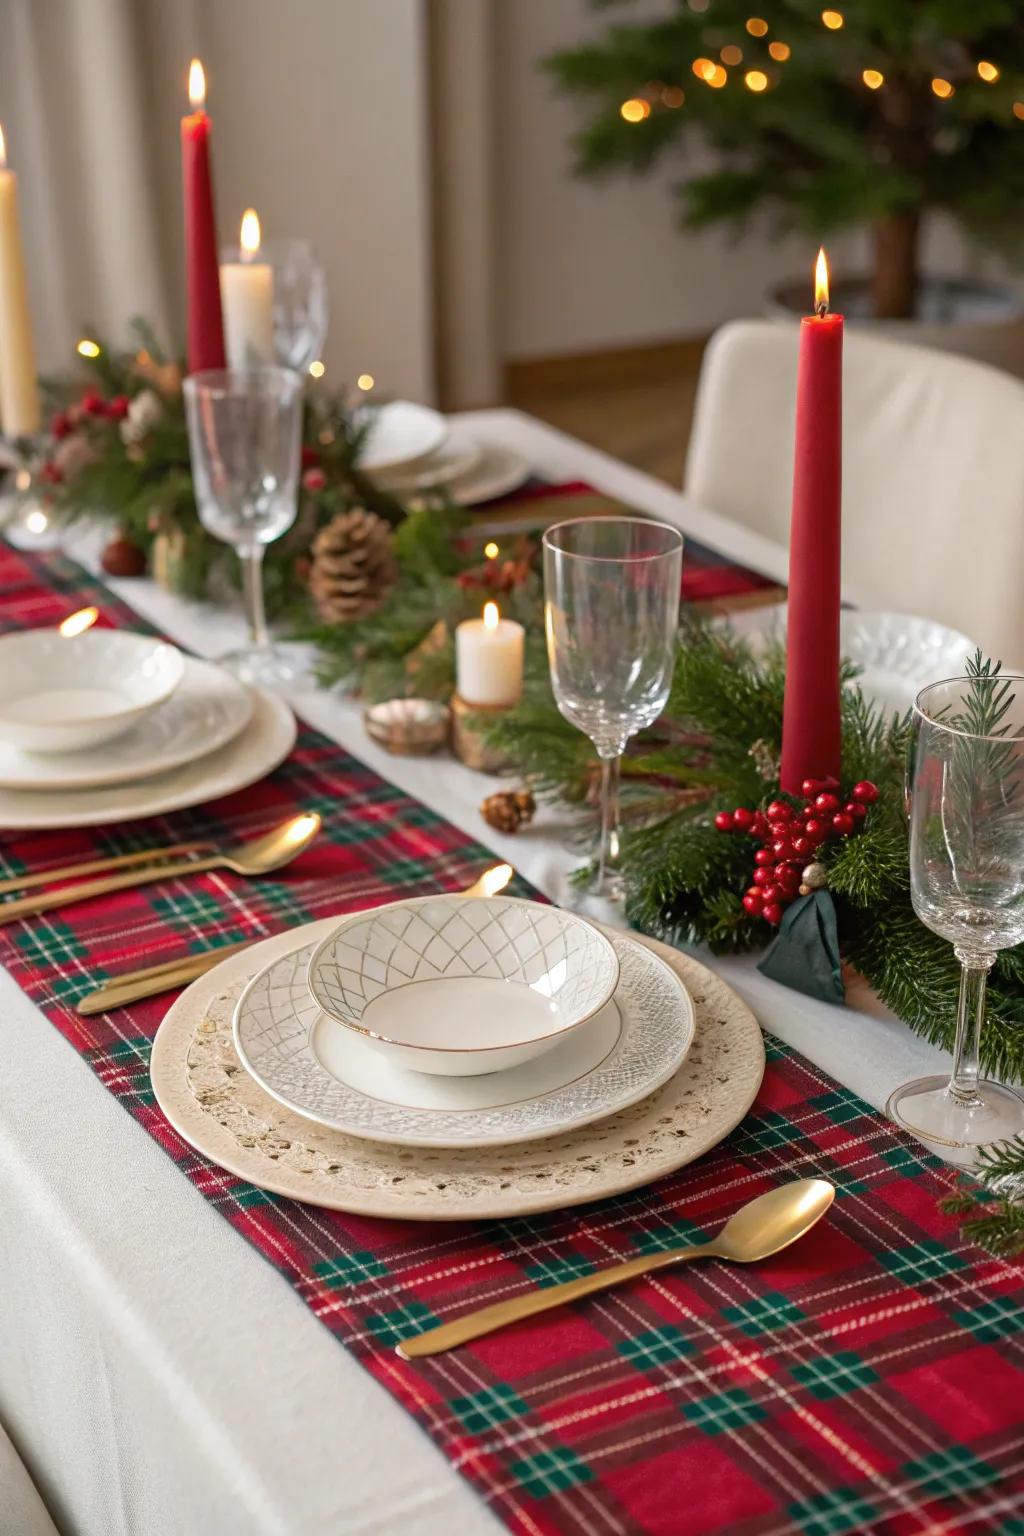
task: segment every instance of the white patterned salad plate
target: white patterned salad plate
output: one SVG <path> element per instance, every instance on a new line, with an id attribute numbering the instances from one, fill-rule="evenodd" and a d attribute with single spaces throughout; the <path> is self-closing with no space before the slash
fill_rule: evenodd
<path id="1" fill-rule="evenodd" d="M 98 746 L 127 732 L 174 693 L 183 676 L 184 657 L 176 647 L 147 636 L 111 629 L 91 629 L 73 636 L 63 636 L 54 627 L 11 634 L 0 638 L 0 737 L 7 745 L 31 753 L 62 754 Z"/>
<path id="2" fill-rule="evenodd" d="M 887 711 L 904 712 L 912 706 L 920 689 L 934 680 L 964 675 L 967 660 L 977 648 L 966 636 L 935 621 L 910 615 L 862 610 L 843 610 L 840 617 L 840 647 L 842 656 L 854 664 L 860 672 L 857 681 L 867 699 Z M 741 633 L 762 634 L 765 639 L 784 639 L 786 626 L 786 604 L 781 604 L 766 617 L 764 610 L 729 618 L 730 625 Z"/>
<path id="3" fill-rule="evenodd" d="M 343 1133 L 381 1143 L 427 1147 L 489 1147 L 535 1140 L 593 1122 L 646 1098 L 678 1071 L 692 1043 L 695 1025 L 693 1003 L 678 974 L 648 947 L 625 935 L 608 934 L 619 962 L 619 982 L 612 1000 L 598 1014 L 543 1055 L 506 1072 L 448 1079 L 398 1068 L 368 1048 L 366 1042 L 322 1013 L 307 989 L 307 968 L 315 946 L 307 945 L 274 958 L 244 989 L 233 1014 L 233 1038 L 240 1060 L 258 1084 L 275 1099 L 304 1118 Z"/>
<path id="4" fill-rule="evenodd" d="M 448 428 L 444 416 L 431 408 L 407 401 L 394 401 L 379 407 L 369 407 L 369 426 L 359 457 L 359 468 L 366 474 L 377 475 L 421 462 L 441 447 L 447 436 Z"/>
<path id="5" fill-rule="evenodd" d="M 218 750 L 157 776 L 121 784 L 62 791 L 0 788 L 0 829 L 39 830 L 111 824 L 164 813 L 210 802 L 245 788 L 273 771 L 291 751 L 296 737 L 296 722 L 284 699 L 253 690 L 251 720 L 245 728 Z"/>
<path id="6" fill-rule="evenodd" d="M 509 495 L 520 487 L 530 477 L 531 467 L 525 458 L 507 447 L 494 443 L 483 443 L 477 463 L 450 482 L 449 490 L 454 502 L 467 507 L 476 506 Z"/>
<path id="7" fill-rule="evenodd" d="M 609 1001 L 618 981 L 618 959 L 610 941 L 582 917 L 551 905 L 500 895 L 489 897 L 443 894 L 401 901 L 347 917 L 310 957 L 308 988 L 320 1009 L 394 1066 L 447 1077 L 501 1072 L 539 1056 L 594 1015 Z"/>
<path id="8" fill-rule="evenodd" d="M 20 751 L 6 739 L 0 738 L 0 788 L 50 791 L 96 788 L 152 777 L 206 756 L 232 740 L 249 724 L 255 703 L 251 692 L 229 673 L 211 663 L 185 656 L 181 682 L 172 695 L 113 743 L 65 754 L 31 754 Z"/>

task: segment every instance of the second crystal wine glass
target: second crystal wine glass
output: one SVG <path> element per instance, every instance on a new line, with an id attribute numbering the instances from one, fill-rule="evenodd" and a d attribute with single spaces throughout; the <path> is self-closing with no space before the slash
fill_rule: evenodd
<path id="1" fill-rule="evenodd" d="M 1024 943 L 1024 676 L 963 677 L 931 685 L 919 694 L 912 717 L 913 753 L 910 776 L 910 871 L 912 902 L 917 915 L 929 929 L 951 942 L 962 969 L 951 1077 L 928 1077 L 905 1084 L 891 1095 L 886 1108 L 894 1120 L 924 1139 L 966 1152 L 1024 1131 L 1024 1100 L 1017 1091 L 979 1076 L 979 1043 L 984 1020 L 987 977 L 999 951 Z"/>
<path id="2" fill-rule="evenodd" d="M 241 563 L 243 597 L 249 628 L 249 646 L 222 659 L 244 680 L 260 686 L 279 687 L 295 681 L 301 671 L 286 654 L 270 645 L 265 618 L 262 563 L 266 545 L 283 535 L 296 520 L 302 407 L 302 379 L 292 370 L 271 367 L 248 370 L 214 370 L 193 374 L 183 381 L 196 503 L 201 523 L 211 534 L 236 548 Z"/>
<path id="3" fill-rule="evenodd" d="M 675 661 L 683 542 L 681 534 L 669 526 L 634 518 L 583 518 L 555 525 L 544 534 L 545 622 L 553 691 L 561 714 L 591 738 L 602 764 L 602 830 L 595 891 L 602 896 L 618 896 L 618 788 L 620 759 L 628 738 L 657 720 L 667 702 Z"/>

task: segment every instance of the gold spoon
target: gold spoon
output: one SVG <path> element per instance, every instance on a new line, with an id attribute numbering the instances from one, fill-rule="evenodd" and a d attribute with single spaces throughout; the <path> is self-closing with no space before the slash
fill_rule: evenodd
<path id="1" fill-rule="evenodd" d="M 561 1284 L 544 1288 L 495 1304 L 397 1343 L 396 1354 L 408 1360 L 437 1354 L 497 1330 L 510 1323 L 611 1288 L 625 1281 L 696 1258 L 715 1258 L 738 1263 L 759 1262 L 801 1238 L 825 1213 L 834 1199 L 835 1187 L 824 1179 L 804 1179 L 785 1184 L 747 1203 L 728 1220 L 716 1236 L 705 1244 L 673 1249 L 640 1257 Z"/>
<path id="2" fill-rule="evenodd" d="M 204 857 L 160 864 L 138 871 L 134 870 L 64 886 L 37 896 L 22 898 L 0 905 L 0 925 L 89 898 L 153 882 L 225 867 L 242 876 L 256 876 L 266 874 L 283 866 L 303 852 L 321 829 L 321 817 L 315 813 L 303 813 L 284 822 L 263 836 L 229 850 L 218 851 Z"/>

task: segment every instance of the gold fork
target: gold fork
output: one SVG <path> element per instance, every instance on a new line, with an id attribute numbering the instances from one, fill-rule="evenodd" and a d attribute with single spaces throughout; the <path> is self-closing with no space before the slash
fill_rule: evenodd
<path id="1" fill-rule="evenodd" d="M 48 870 L 0 878 L 0 895 L 31 889 L 65 880 L 75 879 L 87 875 L 139 866 L 210 851 L 214 845 L 204 840 L 167 845 L 118 855 L 108 855 Z"/>

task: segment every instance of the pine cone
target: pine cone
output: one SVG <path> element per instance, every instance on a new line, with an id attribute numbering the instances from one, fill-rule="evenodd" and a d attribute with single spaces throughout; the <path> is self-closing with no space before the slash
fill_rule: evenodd
<path id="1" fill-rule="evenodd" d="M 379 607 L 397 574 L 390 525 L 375 513 L 358 507 L 337 514 L 317 534 L 312 545 L 312 564 L 309 579 L 310 591 L 318 613 L 327 622 L 348 622 L 365 618 Z"/>
<path id="2" fill-rule="evenodd" d="M 536 804 L 533 795 L 527 790 L 498 792 L 487 797 L 480 808 L 485 821 L 496 830 L 508 834 L 515 833 L 521 825 L 528 824 L 535 814 Z"/>

